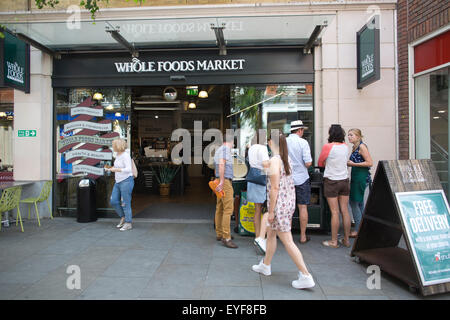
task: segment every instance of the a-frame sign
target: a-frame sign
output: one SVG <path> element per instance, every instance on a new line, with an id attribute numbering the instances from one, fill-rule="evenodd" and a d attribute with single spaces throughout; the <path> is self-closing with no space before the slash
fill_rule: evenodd
<path id="1" fill-rule="evenodd" d="M 380 266 L 381 270 L 399 279 L 407 284 L 411 290 L 419 289 L 424 296 L 441 293 L 450 292 L 450 217 L 449 206 L 437 173 L 431 160 L 398 160 L 394 161 L 380 161 L 378 165 L 373 183 L 373 187 L 367 201 L 359 231 L 351 252 L 351 256 L 356 256 L 361 261 Z M 406 249 L 398 246 L 403 235 L 406 243 Z"/>

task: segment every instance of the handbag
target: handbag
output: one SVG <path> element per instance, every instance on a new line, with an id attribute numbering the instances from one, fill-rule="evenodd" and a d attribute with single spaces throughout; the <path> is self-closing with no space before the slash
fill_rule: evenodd
<path id="1" fill-rule="evenodd" d="M 267 176 L 265 174 L 261 174 L 261 170 L 257 168 L 251 167 L 247 175 L 246 180 L 248 182 L 249 182 L 260 185 L 266 185 L 266 180 Z"/>

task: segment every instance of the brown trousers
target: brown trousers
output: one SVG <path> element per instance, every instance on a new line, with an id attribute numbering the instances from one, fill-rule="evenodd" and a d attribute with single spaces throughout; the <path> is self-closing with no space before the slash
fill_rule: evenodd
<path id="1" fill-rule="evenodd" d="M 231 239 L 230 225 L 231 217 L 233 213 L 234 207 L 234 193 L 232 184 L 231 180 L 225 179 L 223 189 L 226 195 L 220 199 L 218 197 L 217 200 L 215 218 L 216 233 L 217 237 L 220 237 L 226 239 Z"/>

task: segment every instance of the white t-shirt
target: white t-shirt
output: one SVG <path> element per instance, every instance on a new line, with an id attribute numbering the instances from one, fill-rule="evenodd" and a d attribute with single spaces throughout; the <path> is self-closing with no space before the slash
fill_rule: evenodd
<path id="1" fill-rule="evenodd" d="M 265 161 L 269 161 L 269 156 L 267 147 L 263 145 L 259 144 L 254 144 L 249 148 L 248 153 L 249 162 L 250 166 L 261 170 L 264 170 L 262 163 Z"/>
<path id="2" fill-rule="evenodd" d="M 115 179 L 116 183 L 118 183 L 126 179 L 130 176 L 133 176 L 132 169 L 131 159 L 130 155 L 126 152 L 124 152 L 119 156 L 117 156 L 114 162 L 114 166 L 115 168 L 119 168 L 123 171 L 119 172 L 115 172 Z"/>
<path id="3" fill-rule="evenodd" d="M 327 178 L 331 180 L 344 180 L 348 178 L 348 166 L 347 168 L 348 154 L 349 152 L 348 147 L 345 143 L 337 144 L 329 143 L 324 146 L 320 155 L 318 165 L 322 166 L 323 161 L 326 161 L 325 169 L 324 174 L 324 178 Z"/>

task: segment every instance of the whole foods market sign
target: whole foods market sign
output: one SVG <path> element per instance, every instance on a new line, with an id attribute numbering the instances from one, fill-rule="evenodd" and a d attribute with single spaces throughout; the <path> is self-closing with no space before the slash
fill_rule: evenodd
<path id="1" fill-rule="evenodd" d="M 0 86 L 6 86 L 29 93 L 30 91 L 30 48 L 28 44 L 18 39 L 7 31 L 3 29 L 4 38 L 0 40 L 0 58 L 1 62 L 0 73 L 1 73 L 0 80 Z"/>
<path id="2" fill-rule="evenodd" d="M 357 88 L 360 89 L 380 79 L 380 39 L 379 16 L 374 16 L 357 34 Z"/>
<path id="3" fill-rule="evenodd" d="M 450 218 L 449 207 L 443 190 L 432 190 L 430 191 L 402 192 L 396 193 L 396 197 L 400 208 L 401 216 L 404 225 L 407 232 L 407 237 L 411 247 L 422 282 L 424 286 L 448 282 L 450 281 Z"/>
<path id="4" fill-rule="evenodd" d="M 117 72 L 122 73 L 158 72 L 190 72 L 199 71 L 203 72 L 210 71 L 233 71 L 244 70 L 246 59 L 216 59 L 212 60 L 208 59 L 202 60 L 187 60 L 165 61 L 141 61 L 134 57 L 131 62 L 115 62 L 114 64 Z"/>

